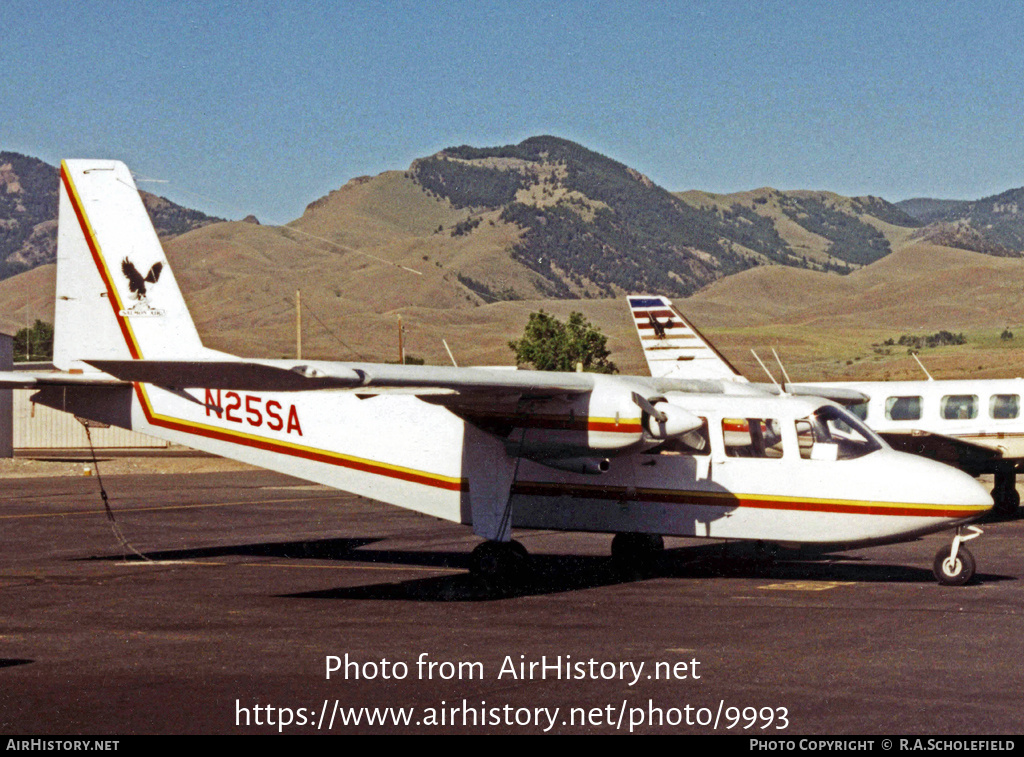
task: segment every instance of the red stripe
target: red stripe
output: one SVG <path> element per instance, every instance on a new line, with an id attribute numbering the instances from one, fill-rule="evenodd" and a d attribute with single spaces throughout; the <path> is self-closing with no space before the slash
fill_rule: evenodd
<path id="1" fill-rule="evenodd" d="M 649 315 L 660 317 L 670 317 L 675 316 L 673 312 L 669 310 L 633 310 L 634 315 L 637 320 L 646 320 Z"/>

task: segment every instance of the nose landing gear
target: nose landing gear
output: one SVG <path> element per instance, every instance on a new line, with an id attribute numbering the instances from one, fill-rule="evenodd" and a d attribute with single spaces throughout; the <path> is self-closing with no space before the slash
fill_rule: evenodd
<path id="1" fill-rule="evenodd" d="M 938 582 L 942 585 L 953 586 L 961 586 L 969 582 L 975 574 L 975 561 L 973 555 L 962 543 L 981 535 L 981 529 L 975 526 L 967 526 L 966 530 L 970 532 L 965 535 L 963 527 L 958 528 L 950 547 L 944 547 L 937 552 L 933 565 L 933 574 Z"/>

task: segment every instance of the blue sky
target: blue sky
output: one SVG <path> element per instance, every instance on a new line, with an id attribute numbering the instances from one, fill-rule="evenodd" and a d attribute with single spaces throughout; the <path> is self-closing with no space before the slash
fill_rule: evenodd
<path id="1" fill-rule="evenodd" d="M 0 6 L 0 149 L 26 153 L 55 164 L 64 156 L 124 159 L 138 176 L 168 181 L 139 186 L 204 211 L 235 218 L 252 212 L 268 223 L 298 218 L 305 205 L 356 176 L 406 168 L 413 159 L 459 143 L 491 147 L 546 133 L 568 138 L 638 169 L 666 188 L 730 192 L 759 187 L 826 189 L 849 195 L 875 194 L 893 201 L 916 196 L 973 199 L 1024 184 L 1024 53 L 1024 5 L 994 2 L 338 2 L 4 1 Z"/>

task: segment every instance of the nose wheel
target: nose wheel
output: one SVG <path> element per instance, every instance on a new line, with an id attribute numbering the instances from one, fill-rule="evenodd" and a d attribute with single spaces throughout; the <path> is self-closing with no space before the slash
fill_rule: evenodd
<path id="1" fill-rule="evenodd" d="M 953 586 L 961 586 L 969 582 L 975 574 L 975 560 L 972 554 L 962 543 L 981 535 L 981 529 L 974 526 L 969 526 L 967 535 L 963 533 L 964 528 L 958 528 L 951 545 L 940 549 L 936 555 L 933 565 L 933 574 L 938 582 L 942 585 Z"/>

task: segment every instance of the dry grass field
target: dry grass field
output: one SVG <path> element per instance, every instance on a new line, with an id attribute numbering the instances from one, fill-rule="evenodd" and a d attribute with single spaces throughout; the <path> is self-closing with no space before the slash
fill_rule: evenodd
<path id="1" fill-rule="evenodd" d="M 295 292 L 302 290 L 304 357 L 345 360 L 396 360 L 399 316 L 404 327 L 407 352 L 439 365 L 449 362 L 442 340 L 446 339 L 460 365 L 510 363 L 508 341 L 519 336 L 530 312 L 543 308 L 563 318 L 576 309 L 608 334 L 612 357 L 623 373 L 646 373 L 624 299 L 544 300 L 535 274 L 509 258 L 507 250 L 519 231 L 486 212 L 472 234 L 452 236 L 451 229 L 472 214 L 426 194 L 401 171 L 356 179 L 309 206 L 303 216 L 284 228 L 238 222 L 215 224 L 182 235 L 164 244 L 204 341 L 211 347 L 250 356 L 287 357 L 295 355 Z M 750 378 L 764 379 L 749 350 L 768 356 L 774 346 L 794 380 L 874 379 L 924 377 L 905 349 L 875 347 L 902 334 L 925 335 L 945 330 L 966 335 L 968 344 L 923 351 L 921 357 L 936 378 L 1024 376 L 1024 261 L 988 256 L 911 240 L 909 230 L 878 223 L 895 251 L 886 258 L 846 276 L 766 265 L 725 278 L 677 304 Z M 0 283 L 0 328 L 13 332 L 38 318 L 53 321 L 54 266 L 44 266 Z M 824 248 L 814 234 L 796 229 L 790 242 L 814 256 Z M 692 203 L 726 202 L 711 194 L 692 192 L 680 196 Z M 491 292 L 468 289 L 459 277 L 484 284 Z M 502 289 L 524 299 L 494 301 Z M 1007 326 L 1017 336 L 1009 342 L 998 337 Z M 772 202 L 765 202 L 757 212 L 774 213 Z M 748 200 L 771 190 L 754 190 Z"/>

